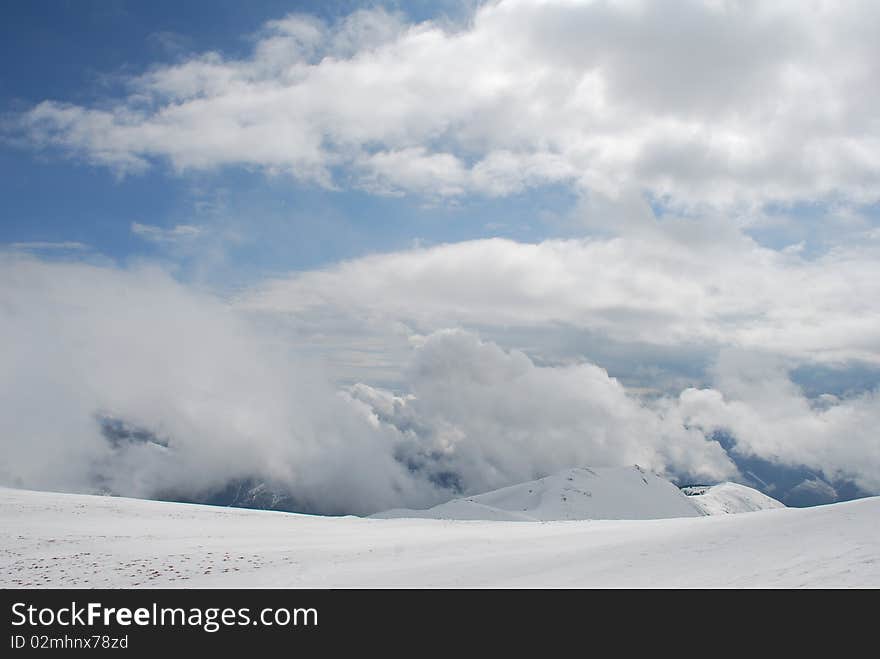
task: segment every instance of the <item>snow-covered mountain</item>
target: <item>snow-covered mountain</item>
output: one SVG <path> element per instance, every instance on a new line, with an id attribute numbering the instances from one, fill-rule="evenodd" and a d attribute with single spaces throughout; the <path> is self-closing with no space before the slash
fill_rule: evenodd
<path id="1" fill-rule="evenodd" d="M 700 516 L 704 511 L 672 483 L 637 466 L 622 468 L 573 468 L 536 480 L 518 484 L 478 495 L 453 500 L 426 510 L 395 509 L 374 514 L 374 518 L 421 518 L 475 520 L 536 521 L 596 519 L 651 519 Z"/>
<path id="2" fill-rule="evenodd" d="M 699 509 L 707 515 L 716 515 L 749 512 L 785 507 L 783 503 L 752 488 L 732 482 L 726 482 L 713 486 L 692 486 L 681 489 Z"/>
<path id="3" fill-rule="evenodd" d="M 35 587 L 452 587 L 471 586 L 526 587 L 880 587 L 880 497 L 802 509 L 784 508 L 752 514 L 685 517 L 674 519 L 569 521 L 536 523 L 418 519 L 374 519 L 304 515 L 270 511 L 0 488 L 0 588 Z"/>

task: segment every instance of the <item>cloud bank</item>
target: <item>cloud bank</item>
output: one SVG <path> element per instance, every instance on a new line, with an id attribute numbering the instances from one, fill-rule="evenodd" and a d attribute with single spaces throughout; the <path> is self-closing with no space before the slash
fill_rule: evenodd
<path id="1" fill-rule="evenodd" d="M 737 439 L 732 452 L 747 457 L 757 457 L 790 467 L 805 466 L 824 476 L 826 481 L 851 480 L 865 492 L 880 492 L 880 437 L 876 431 L 880 416 L 880 392 L 876 389 L 843 398 L 828 394 L 810 400 L 794 385 L 781 365 L 765 355 L 757 356 L 730 350 L 722 354 L 715 367 L 715 388 L 702 390 L 688 389 L 680 395 L 679 407 L 687 425 L 705 431 L 724 430 Z M 812 487 L 829 488 L 827 483 L 816 480 Z"/>
<path id="2" fill-rule="evenodd" d="M 326 268 L 265 282 L 239 299 L 240 306 L 273 314 L 335 318 L 339 326 L 363 326 L 378 319 L 392 319 L 417 329 L 461 325 L 484 328 L 569 326 L 626 343 L 648 344 L 670 349 L 735 347 L 787 357 L 795 362 L 810 361 L 838 364 L 854 361 L 880 364 L 880 232 L 864 232 L 858 244 L 841 245 L 816 258 L 807 258 L 796 251 L 766 249 L 740 232 L 711 223 L 686 221 L 652 222 L 638 231 L 609 239 L 553 240 L 531 245 L 502 239 L 478 240 L 360 258 Z"/>
<path id="3" fill-rule="evenodd" d="M 300 14 L 266 23 L 248 56 L 236 60 L 217 52 L 202 53 L 129 79 L 129 95 L 88 106 L 46 100 L 20 116 L 20 127 L 34 144 L 56 147 L 119 172 L 138 172 L 165 160 L 179 171 L 208 169 L 230 164 L 250 166 L 330 187 L 357 187 L 381 194 L 412 193 L 431 197 L 502 196 L 547 183 L 564 183 L 611 198 L 631 189 L 676 206 L 752 204 L 843 198 L 856 203 L 877 202 L 880 185 L 880 92 L 878 86 L 878 3 L 684 1 L 673 7 L 642 1 L 504 0 L 482 4 L 463 26 L 429 21 L 413 25 L 381 9 L 358 11 L 330 25 Z"/>
<path id="4" fill-rule="evenodd" d="M 289 352 L 284 336 L 268 330 L 247 312 L 211 294 L 177 282 L 160 270 L 148 267 L 119 268 L 40 260 L 12 252 L 0 256 L 0 275 L 7 284 L 0 291 L 0 389 L 5 408 L 0 423 L 3 459 L 0 482 L 15 486 L 200 500 L 240 480 L 269 483 L 290 497 L 296 510 L 325 513 L 366 513 L 397 506 L 425 507 L 462 493 L 474 493 L 543 475 L 573 465 L 613 466 L 635 463 L 687 482 L 737 478 L 736 454 L 756 455 L 785 464 L 809 465 L 830 479 L 847 478 L 871 493 L 880 491 L 876 422 L 880 416 L 877 393 L 810 401 L 787 379 L 785 366 L 739 357 L 718 361 L 713 388 L 687 389 L 673 396 L 640 398 L 594 364 L 539 365 L 521 351 L 505 350 L 464 330 L 442 330 L 418 338 L 405 374 L 406 389 L 395 394 L 364 382 L 341 390 L 329 384 L 318 367 Z M 729 452 L 712 436 L 720 428 L 737 438 Z"/>
<path id="5" fill-rule="evenodd" d="M 90 251 L 73 240 L 16 242 L 0 255 L 0 446 L 0 482 L 28 487 L 107 491 L 134 496 L 206 499 L 234 483 L 265 483 L 280 489 L 298 511 L 360 514 L 390 507 L 420 507 L 580 465 L 611 466 L 635 463 L 687 482 L 746 477 L 742 465 L 761 461 L 795 470 L 803 496 L 833 497 L 840 482 L 880 493 L 877 389 L 804 392 L 794 383 L 793 369 L 880 368 L 880 234 L 867 206 L 880 201 L 880 48 L 878 3 L 684 1 L 672 7 L 641 1 L 501 0 L 482 4 L 461 24 L 431 21 L 414 24 L 383 9 L 360 10 L 331 24 L 295 14 L 264 24 L 244 57 L 212 52 L 187 55 L 125 80 L 124 94 L 77 105 L 47 99 L 7 122 L 33 146 L 51 148 L 124 175 L 167 164 L 177 174 L 238 166 L 334 189 L 455 201 L 470 196 L 502 197 L 559 184 L 578 199 L 592 237 L 527 243 L 492 238 L 374 255 L 264 281 L 230 299 L 177 281 L 159 267 L 95 265 L 47 258 Z M 205 254 L 211 227 L 186 223 L 162 226 L 132 222 L 130 232 L 166 252 Z M 769 232 L 787 211 L 806 242 L 769 250 L 741 228 L 757 218 Z M 625 384 L 583 355 L 602 342 L 628 357 L 634 377 Z M 644 354 L 697 366 L 669 376 Z M 325 373 L 321 353 L 350 367 L 345 378 Z M 531 336 L 527 350 L 510 337 Z M 572 350 L 553 344 L 574 336 Z"/>
<path id="6" fill-rule="evenodd" d="M 235 479 L 254 477 L 287 485 L 303 510 L 359 512 L 391 505 L 402 499 L 422 502 L 415 482 L 384 446 L 385 439 L 365 422 L 305 363 L 290 364 L 282 346 L 253 331 L 220 300 L 180 285 L 163 272 L 151 268 L 123 270 L 68 263 L 50 263 L 4 256 L 0 265 L 3 281 L 0 320 L 3 413 L 0 423 L 4 460 L 0 472 L 5 483 L 27 487 L 72 490 L 102 489 L 129 496 L 199 497 Z M 109 442 L 102 434 L 100 419 L 109 417 L 148 431 L 160 441 Z"/>

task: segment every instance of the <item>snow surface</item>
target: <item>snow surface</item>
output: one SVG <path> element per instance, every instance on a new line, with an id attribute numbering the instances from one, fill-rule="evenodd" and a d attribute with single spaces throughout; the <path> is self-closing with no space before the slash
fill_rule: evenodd
<path id="1" fill-rule="evenodd" d="M 652 519 L 700 516 L 703 510 L 672 483 L 637 466 L 623 468 L 573 468 L 550 476 L 477 495 L 453 500 L 426 510 L 395 509 L 374 514 L 374 518 L 417 518 L 512 521 L 542 521 L 598 519 Z"/>
<path id="2" fill-rule="evenodd" d="M 708 515 L 734 514 L 786 507 L 783 503 L 752 488 L 736 483 L 727 482 L 712 486 L 696 486 L 682 488 L 683 492 L 689 496 L 691 502 Z"/>
<path id="3" fill-rule="evenodd" d="M 803 509 L 784 508 L 737 515 L 706 516 L 653 520 L 523 522 L 337 518 L 105 497 L 0 489 L 0 587 L 280 587 L 325 586 L 681 587 L 880 587 L 880 497 Z"/>

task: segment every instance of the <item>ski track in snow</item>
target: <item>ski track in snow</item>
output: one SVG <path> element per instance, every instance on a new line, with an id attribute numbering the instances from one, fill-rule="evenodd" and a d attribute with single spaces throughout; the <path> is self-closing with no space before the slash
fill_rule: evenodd
<path id="1" fill-rule="evenodd" d="M 107 497 L 0 489 L 0 587 L 28 587 L 432 587 L 880 587 L 880 497 L 805 509 L 778 509 L 732 515 L 650 520 L 595 520 L 536 522 L 338 518 Z"/>

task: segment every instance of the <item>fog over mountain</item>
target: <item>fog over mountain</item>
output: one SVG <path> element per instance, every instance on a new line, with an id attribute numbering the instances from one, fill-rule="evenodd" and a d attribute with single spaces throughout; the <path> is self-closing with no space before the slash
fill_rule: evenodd
<path id="1" fill-rule="evenodd" d="M 424 509 L 575 469 L 642 468 L 683 487 L 738 482 L 792 507 L 880 495 L 880 2 L 802 2 L 502 0 L 405 4 L 391 2 L 301 3 L 285 14 L 273 3 L 217 3 L 183 13 L 132 1 L 119 11 L 59 3 L 44 12 L 13 2 L 0 28 L 11 53 L 0 69 L 0 486 L 364 516 L 393 508 Z"/>
<path id="2" fill-rule="evenodd" d="M 521 351 L 504 349 L 465 329 L 440 330 L 416 340 L 403 374 L 406 390 L 396 393 L 367 384 L 333 385 L 317 363 L 290 349 L 282 330 L 257 321 L 250 312 L 150 267 L 120 268 L 6 255 L 0 264 L 4 280 L 13 284 L 2 289 L 3 392 L 10 414 L 2 415 L 3 483 L 17 486 L 274 507 L 321 513 L 369 513 L 395 507 L 426 507 L 463 494 L 473 494 L 540 477 L 573 465 L 618 466 L 637 464 L 686 484 L 742 480 L 784 499 L 769 482 L 738 466 L 751 459 L 813 474 L 787 486 L 794 492 L 845 481 L 854 492 L 877 492 L 876 438 L 868 421 L 879 414 L 872 392 L 818 403 L 805 398 L 779 365 L 743 352 L 722 352 L 714 367 L 716 385 L 654 396 L 632 391 L 595 364 L 540 365 Z"/>

